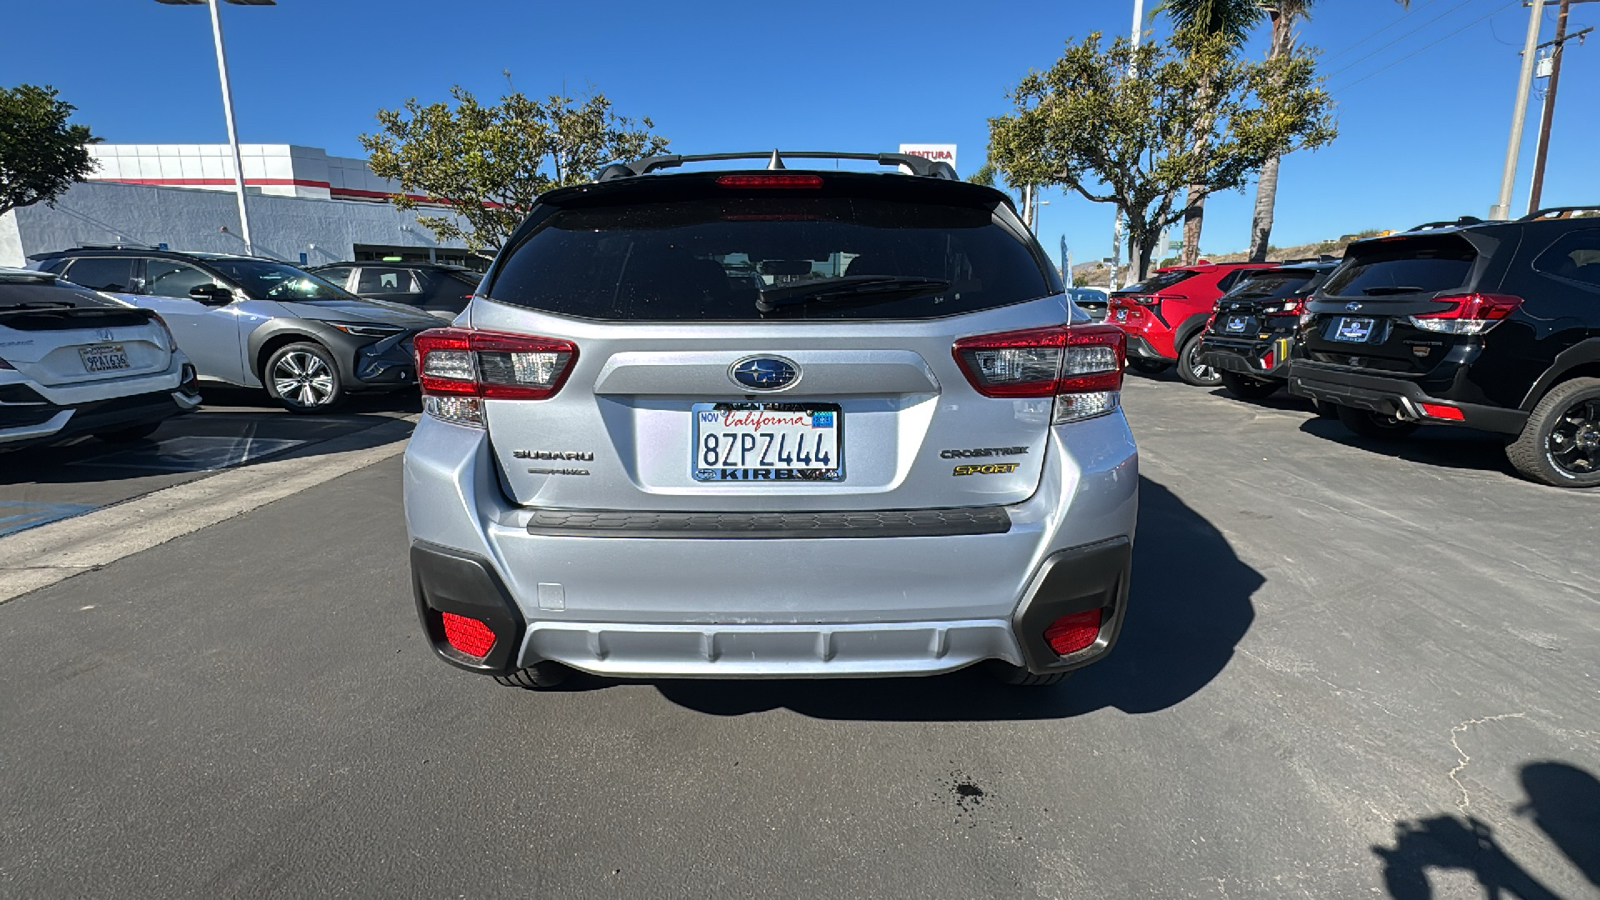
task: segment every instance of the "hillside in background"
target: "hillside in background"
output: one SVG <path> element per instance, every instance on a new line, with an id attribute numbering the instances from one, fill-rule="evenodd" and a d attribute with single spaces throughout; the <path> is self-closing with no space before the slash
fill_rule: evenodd
<path id="1" fill-rule="evenodd" d="M 1285 247 L 1269 246 L 1269 260 L 1292 260 L 1314 258 L 1324 255 L 1342 257 L 1348 245 L 1355 240 L 1389 234 L 1387 230 L 1372 229 L 1342 236 L 1337 239 Z M 1073 266 L 1074 283 L 1080 286 L 1105 286 L 1108 282 L 1108 270 L 1100 261 Z M 1213 263 L 1241 262 L 1249 259 L 1246 250 L 1222 254 L 1203 254 L 1202 259 Z M 1155 267 L 1177 265 L 1176 257 L 1167 257 Z"/>

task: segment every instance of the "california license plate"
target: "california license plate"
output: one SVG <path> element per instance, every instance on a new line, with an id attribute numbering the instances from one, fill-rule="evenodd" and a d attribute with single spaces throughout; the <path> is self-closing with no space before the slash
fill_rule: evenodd
<path id="1" fill-rule="evenodd" d="M 99 345 L 80 348 L 79 353 L 86 371 L 93 373 L 119 370 L 131 368 L 131 364 L 123 346 L 119 344 Z"/>
<path id="2" fill-rule="evenodd" d="M 691 471 L 696 481 L 836 481 L 842 479 L 842 412 L 835 404 L 763 402 L 739 402 L 735 403 L 699 403 L 692 405 L 693 463 Z"/>
<path id="3" fill-rule="evenodd" d="M 1233 316 L 1228 321 L 1226 327 L 1226 331 L 1233 333 L 1244 332 L 1248 323 L 1248 318 L 1244 316 Z"/>
<path id="4" fill-rule="evenodd" d="M 1365 318 L 1341 317 L 1332 336 L 1333 340 L 1344 342 L 1361 343 L 1369 340 L 1374 324 L 1374 318 Z"/>

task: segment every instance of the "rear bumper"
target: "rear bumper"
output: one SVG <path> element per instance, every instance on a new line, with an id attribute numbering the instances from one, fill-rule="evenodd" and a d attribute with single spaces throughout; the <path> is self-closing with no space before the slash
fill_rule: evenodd
<path id="1" fill-rule="evenodd" d="M 1300 359 L 1292 360 L 1288 372 L 1289 390 L 1294 394 L 1327 403 L 1372 411 L 1406 420 L 1439 424 L 1455 424 L 1508 435 L 1521 434 L 1529 414 L 1520 410 L 1477 404 L 1470 404 L 1429 395 L 1413 382 L 1402 378 L 1356 372 L 1344 367 Z M 1445 406 L 1460 410 L 1463 418 L 1459 420 L 1443 419 L 1427 415 L 1422 408 L 1423 404 Z"/>
<path id="2" fill-rule="evenodd" d="M 840 677 L 937 674 L 995 658 L 1042 673 L 1074 668 L 1102 658 L 1117 638 L 1126 601 L 1137 500 L 1137 455 L 1121 415 L 1068 425 L 1075 454 L 1055 435 L 1037 494 L 1023 503 L 1002 507 L 1006 526 L 917 534 L 918 521 L 897 522 L 871 536 L 799 537 L 787 531 L 772 535 L 632 534 L 627 527 L 599 529 L 589 537 L 505 500 L 484 433 L 423 418 L 406 452 L 404 485 L 416 600 L 433 648 L 448 662 L 477 671 L 502 672 L 548 659 L 599 674 L 636 677 Z M 496 649 L 484 660 L 467 659 L 444 643 L 438 612 L 470 613 L 449 607 L 453 601 L 504 612 L 501 626 L 479 615 L 497 634 Z M 1093 645 L 1061 659 L 1043 643 L 1043 629 L 1062 614 L 1102 608 L 1102 633 Z M 470 569 L 480 574 L 433 575 Z"/>
<path id="3" fill-rule="evenodd" d="M 78 436 L 126 429 L 157 422 L 192 411 L 200 406 L 201 398 L 197 393 L 180 390 L 154 392 L 86 403 L 73 406 L 29 406 L 0 408 L 0 448 L 11 449 L 57 442 Z"/>
<path id="4" fill-rule="evenodd" d="M 1133 333 L 1127 333 L 1127 356 L 1165 362 L 1175 362 L 1175 356 L 1164 356 L 1148 341 L 1143 336 Z"/>
<path id="5" fill-rule="evenodd" d="M 1217 369 L 1262 378 L 1287 378 L 1288 359 L 1293 340 L 1289 338 L 1243 340 L 1236 338 L 1228 338 L 1207 334 L 1201 340 L 1199 362 Z"/>

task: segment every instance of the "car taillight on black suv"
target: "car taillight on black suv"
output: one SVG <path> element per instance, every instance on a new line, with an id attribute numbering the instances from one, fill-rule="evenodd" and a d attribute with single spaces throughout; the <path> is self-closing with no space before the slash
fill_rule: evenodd
<path id="1" fill-rule="evenodd" d="M 1408 233 L 1352 244 L 1344 262 L 1306 306 L 1300 318 L 1300 350 L 1290 369 L 1291 391 L 1335 406 L 1340 420 L 1358 434 L 1375 437 L 1400 437 L 1424 422 L 1460 424 L 1516 437 L 1506 451 L 1513 465 L 1530 479 L 1558 486 L 1600 486 L 1600 219 L 1565 208 L 1510 222 L 1463 222 L 1423 226 Z"/>

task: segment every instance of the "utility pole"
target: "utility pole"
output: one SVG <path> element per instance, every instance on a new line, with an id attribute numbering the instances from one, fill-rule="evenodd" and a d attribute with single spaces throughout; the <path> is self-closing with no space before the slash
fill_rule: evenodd
<path id="1" fill-rule="evenodd" d="M 1528 97 L 1530 90 L 1543 11 L 1544 0 L 1531 0 L 1529 22 L 1523 53 L 1510 134 L 1503 170 L 1498 202 L 1491 209 L 1489 218 L 1493 220 L 1507 220 L 1509 216 L 1518 156 L 1523 132 Z"/>
<path id="2" fill-rule="evenodd" d="M 1118 268 L 1120 263 L 1123 227 L 1122 216 L 1119 210 L 1114 216 L 1112 264 L 1110 270 L 1109 289 L 1113 291 L 1118 290 Z M 1142 35 L 1143 7 L 1143 0 L 1134 0 L 1133 16 L 1131 32 L 1131 43 L 1135 51 L 1140 44 Z M 1138 78 L 1137 57 L 1130 65 L 1127 77 L 1131 79 Z M 1130 265 L 1133 256 L 1130 249 Z M 1132 271 L 1130 266 L 1130 279 L 1132 276 Z"/>
<path id="3" fill-rule="evenodd" d="M 1555 37 L 1552 41 L 1551 68 L 1543 104 L 1536 146 L 1533 176 L 1529 199 L 1528 214 L 1533 214 L 1539 209 L 1554 110 L 1561 71 L 1565 42 L 1573 37 L 1581 38 L 1593 28 L 1585 29 L 1570 36 L 1566 34 L 1568 11 L 1572 0 L 1561 0 L 1558 13 Z"/>

